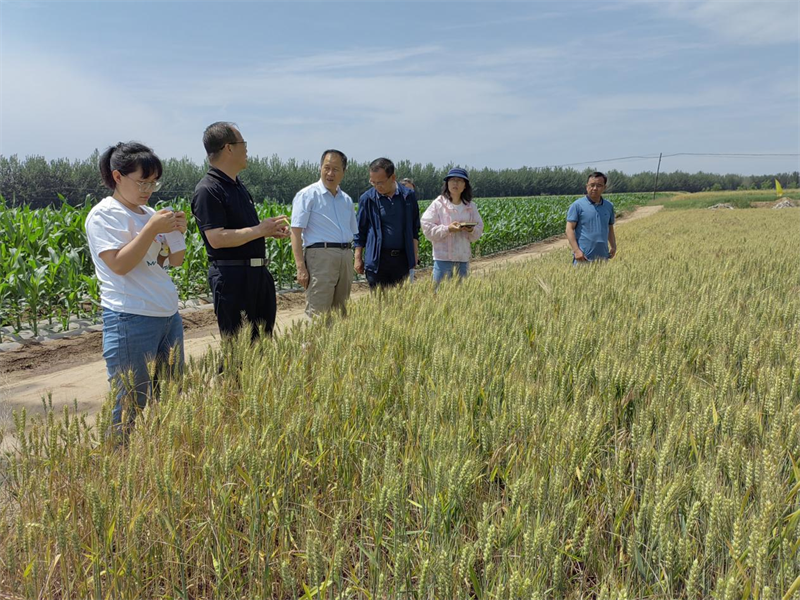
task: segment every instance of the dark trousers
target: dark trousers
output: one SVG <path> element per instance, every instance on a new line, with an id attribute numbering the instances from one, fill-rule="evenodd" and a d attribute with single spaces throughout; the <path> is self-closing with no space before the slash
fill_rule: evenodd
<path id="1" fill-rule="evenodd" d="M 378 271 L 374 272 L 367 270 L 365 275 L 370 288 L 372 289 L 378 286 L 386 287 L 390 287 L 398 284 L 408 277 L 409 271 L 408 260 L 404 251 L 402 251 L 396 256 L 392 256 L 390 251 L 382 250 L 380 256 Z"/>
<path id="2" fill-rule="evenodd" d="M 276 293 L 273 277 L 266 267 L 232 266 L 219 267 L 210 265 L 208 275 L 208 279 L 213 298 L 214 308 L 220 332 L 223 337 L 235 335 L 242 325 L 244 315 L 252 327 L 251 337 L 254 341 L 258 336 L 259 327 L 263 327 L 267 334 L 272 335 L 276 317 Z"/>

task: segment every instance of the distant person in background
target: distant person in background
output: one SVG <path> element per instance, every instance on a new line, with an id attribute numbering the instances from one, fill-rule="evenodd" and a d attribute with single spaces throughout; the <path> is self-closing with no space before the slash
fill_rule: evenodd
<path id="1" fill-rule="evenodd" d="M 165 265 L 180 266 L 184 261 L 185 248 L 186 214 L 169 209 L 155 210 L 147 205 L 151 195 L 161 187 L 162 163 L 149 147 L 136 142 L 120 143 L 107 149 L 99 158 L 99 167 L 103 182 L 113 192 L 90 210 L 85 223 L 89 247 L 100 288 L 103 324 L 103 352 L 109 381 L 116 397 L 111 419 L 115 434 L 127 436 L 138 412 L 144 409 L 159 377 L 180 375 L 184 362 L 183 328 L 178 309 L 178 293 Z M 147 364 L 155 359 L 156 379 L 151 379 Z"/>
<path id="2" fill-rule="evenodd" d="M 207 173 L 196 186 L 191 205 L 208 257 L 208 279 L 220 333 L 225 338 L 235 335 L 246 317 L 251 327 L 251 339 L 257 339 L 261 327 L 270 336 L 274 328 L 277 306 L 274 280 L 267 267 L 265 237 L 280 239 L 289 237 L 288 217 L 281 215 L 261 220 L 258 216 L 253 198 L 237 175 L 247 167 L 247 144 L 235 124 L 226 122 L 217 122 L 207 127 L 202 138 L 210 166 Z"/>
<path id="3" fill-rule="evenodd" d="M 340 187 L 347 165 L 347 157 L 342 151 L 330 149 L 322 153 L 319 180 L 299 191 L 294 198 L 291 222 L 291 232 L 292 248 L 297 271 L 297 281 L 306 291 L 306 314 L 310 317 L 325 313 L 336 307 L 346 315 L 346 303 L 350 296 L 353 277 L 354 259 L 352 245 L 354 235 L 358 231 L 353 201 Z"/>
<path id="4" fill-rule="evenodd" d="M 409 178 L 403 178 L 400 182 L 400 184 L 415 192 L 416 196 L 416 190 L 415 185 L 413 179 Z M 411 268 L 409 271 L 409 283 L 413 283 L 415 278 L 415 268 Z"/>
<path id="5" fill-rule="evenodd" d="M 421 219 L 421 224 L 425 237 L 432 243 L 434 264 L 433 269 L 434 288 L 438 286 L 443 279 L 452 277 L 454 270 L 460 279 L 467 277 L 471 253 L 471 244 L 479 239 L 482 234 L 484 226 L 476 205 L 472 200 L 472 191 L 467 171 L 460 168 L 453 168 L 447 173 L 441 193 L 427 208 Z"/>
<path id="6" fill-rule="evenodd" d="M 360 196 L 357 215 L 358 232 L 355 238 L 355 271 L 365 275 L 371 289 L 378 287 L 386 288 L 399 284 L 408 277 L 409 271 L 418 263 L 419 253 L 418 247 L 420 222 L 418 205 L 414 191 L 397 183 L 394 164 L 388 158 L 379 158 L 370 163 L 369 172 L 371 188 Z"/>
<path id="7" fill-rule="evenodd" d="M 573 253 L 573 264 L 584 264 L 597 260 L 607 260 L 614 257 L 617 249 L 614 228 L 615 218 L 614 205 L 602 196 L 607 184 L 607 176 L 600 172 L 595 172 L 589 175 L 586 187 L 586 195 L 572 203 L 567 212 L 566 235 Z"/>

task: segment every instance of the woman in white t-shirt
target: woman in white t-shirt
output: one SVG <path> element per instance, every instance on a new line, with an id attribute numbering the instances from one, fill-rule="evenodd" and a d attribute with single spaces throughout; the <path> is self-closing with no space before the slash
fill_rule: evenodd
<path id="1" fill-rule="evenodd" d="M 178 294 L 165 265 L 178 266 L 182 264 L 185 252 L 186 215 L 167 209 L 156 211 L 147 205 L 149 198 L 161 185 L 162 163 L 149 147 L 136 142 L 120 143 L 106 150 L 100 157 L 99 166 L 103 182 L 114 192 L 91 209 L 85 224 L 90 250 L 100 287 L 103 316 L 103 352 L 110 384 L 116 395 L 112 417 L 115 430 L 124 433 L 129 432 L 138 411 L 144 408 L 153 391 L 153 384 L 147 366 L 150 361 L 156 360 L 156 377 L 181 374 L 183 364 L 183 326 L 178 310 Z M 126 415 L 123 426 L 123 411 Z"/>
<path id="2" fill-rule="evenodd" d="M 433 272 L 434 288 L 444 279 L 452 276 L 455 270 L 460 278 L 466 277 L 471 256 L 471 244 L 479 239 L 482 234 L 484 225 L 477 208 L 472 201 L 472 191 L 467 171 L 461 168 L 452 168 L 447 174 L 441 194 L 428 207 L 421 218 L 421 225 L 424 235 L 432 244 L 434 261 Z"/>

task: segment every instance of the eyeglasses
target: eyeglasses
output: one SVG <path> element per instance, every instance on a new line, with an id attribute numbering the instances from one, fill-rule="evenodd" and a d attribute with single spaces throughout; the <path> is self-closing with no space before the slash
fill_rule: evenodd
<path id="1" fill-rule="evenodd" d="M 137 181 L 127 175 L 123 175 L 136 183 L 137 183 L 140 192 L 144 193 L 155 192 L 159 190 L 162 186 L 162 181 L 144 182 Z"/>
<path id="2" fill-rule="evenodd" d="M 239 144 L 243 144 L 246 150 L 247 146 L 247 142 L 243 140 L 242 141 L 230 142 L 227 144 L 234 145 Z"/>

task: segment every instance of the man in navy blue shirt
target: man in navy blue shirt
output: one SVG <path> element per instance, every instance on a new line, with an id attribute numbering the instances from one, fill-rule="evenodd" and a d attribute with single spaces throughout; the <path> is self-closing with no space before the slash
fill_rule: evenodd
<path id="1" fill-rule="evenodd" d="M 419 208 L 414 191 L 397 183 L 394 165 L 388 158 L 379 158 L 372 162 L 369 169 L 371 189 L 363 193 L 359 200 L 357 214 L 358 231 L 354 239 L 355 252 L 354 267 L 357 272 L 365 275 L 370 288 L 393 286 L 403 281 L 418 262 L 419 252 L 418 248 L 420 224 Z"/>
<path id="2" fill-rule="evenodd" d="M 574 264 L 585 264 L 594 260 L 606 260 L 615 256 L 616 252 L 616 242 L 614 230 L 615 216 L 613 204 L 601 196 L 607 184 L 607 176 L 600 172 L 594 172 L 589 176 L 586 187 L 587 192 L 585 196 L 576 200 L 569 208 L 567 214 L 566 235 L 573 252 Z"/>

